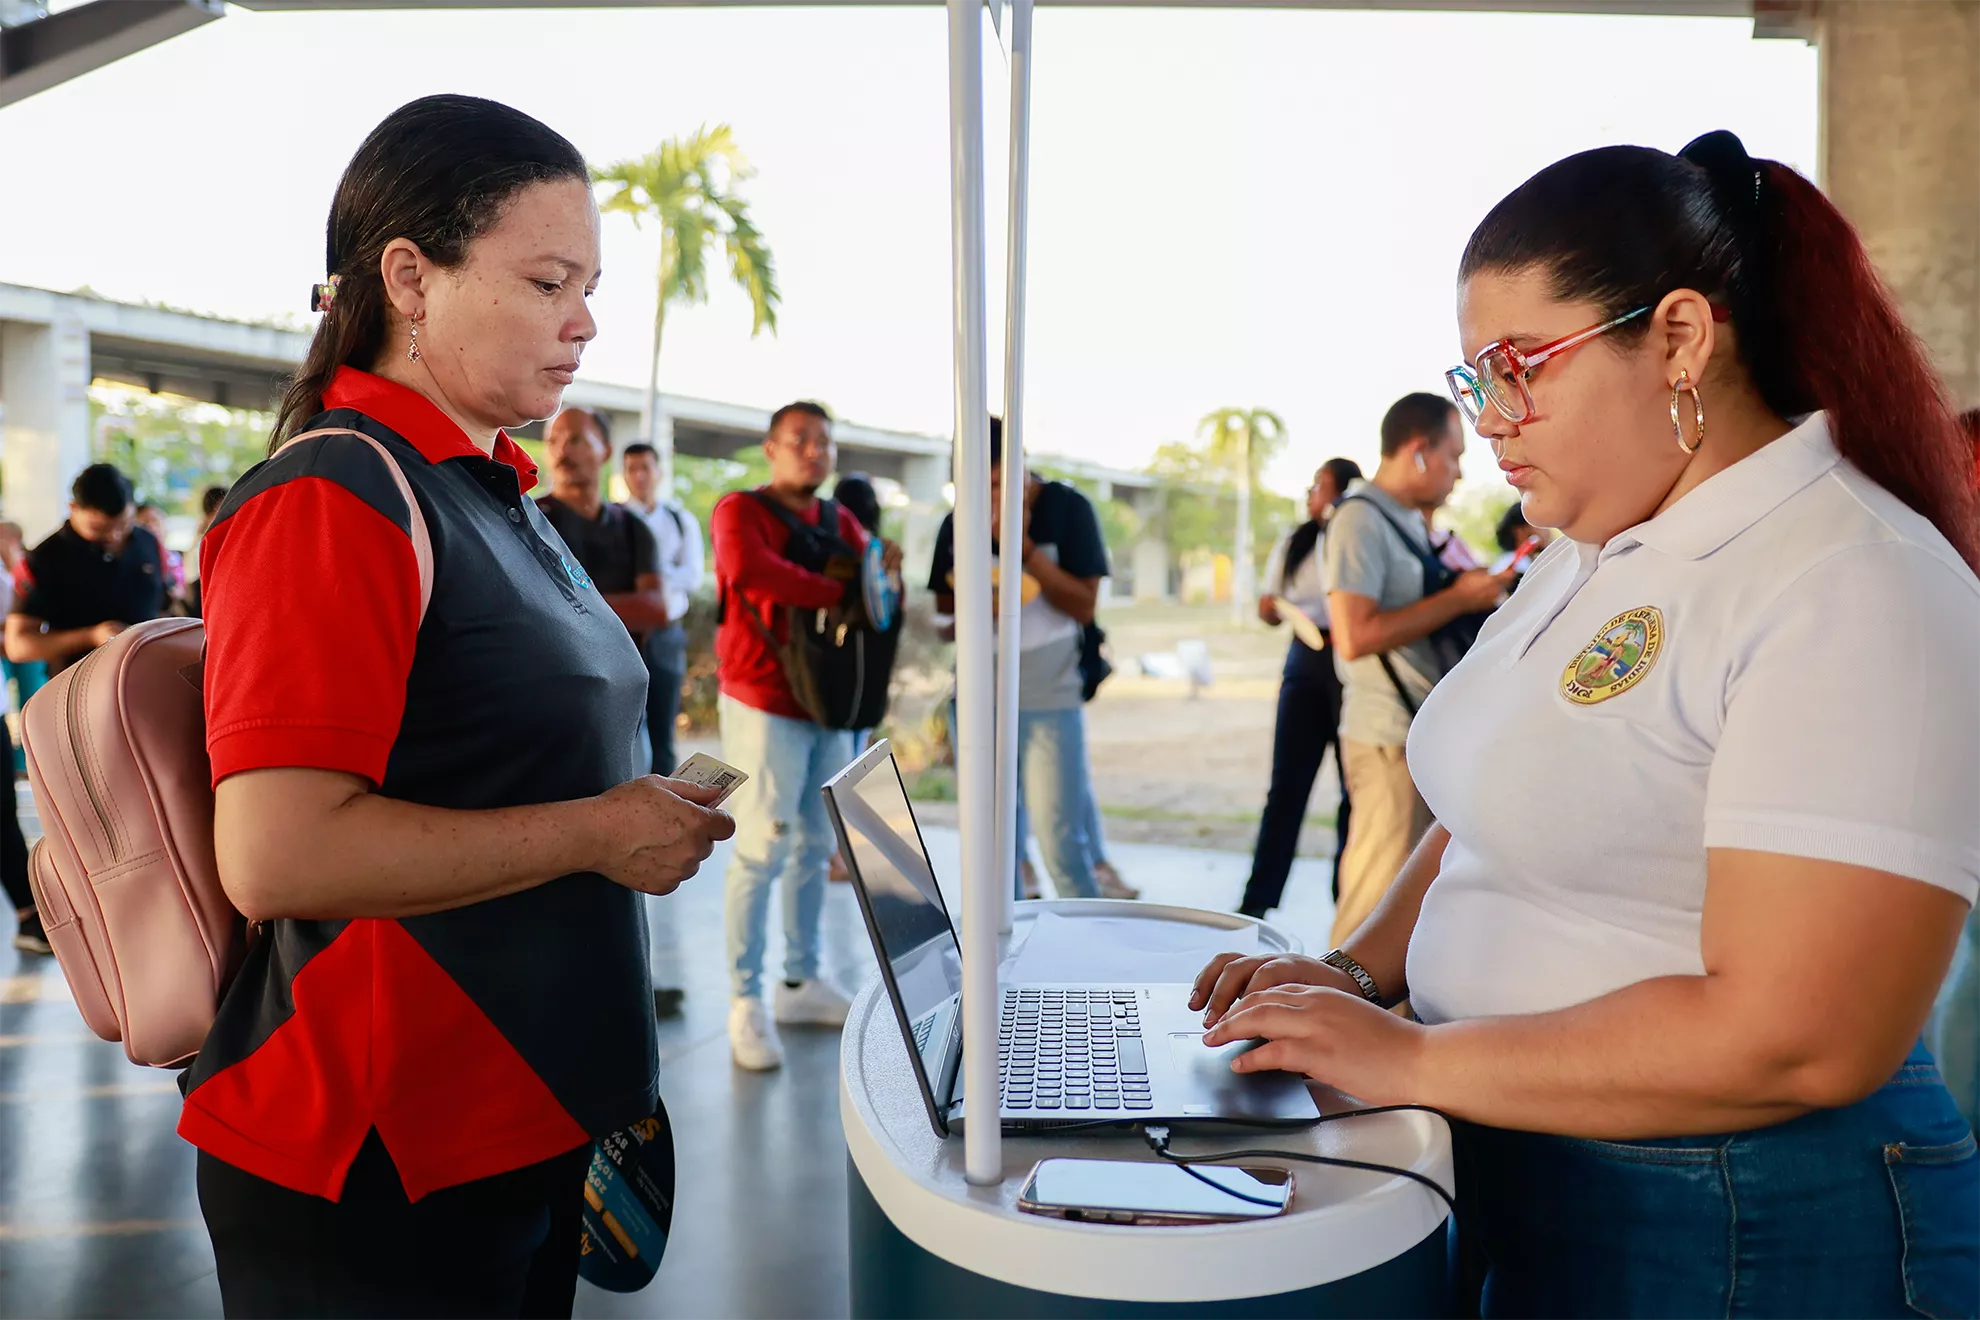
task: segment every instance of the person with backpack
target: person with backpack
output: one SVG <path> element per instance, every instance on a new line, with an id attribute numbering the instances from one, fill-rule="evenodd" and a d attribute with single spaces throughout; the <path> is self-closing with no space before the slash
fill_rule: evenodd
<path id="1" fill-rule="evenodd" d="M 647 728 L 655 773 L 670 773 L 679 765 L 674 739 L 688 667 L 686 619 L 694 592 L 700 588 L 706 576 L 701 528 L 693 513 L 661 488 L 659 454 L 652 444 L 641 442 L 625 447 L 620 466 L 629 497 L 623 506 L 644 520 L 658 547 L 658 569 L 669 623 L 648 635 L 644 648 L 649 674 Z"/>
<path id="2" fill-rule="evenodd" d="M 654 1114 L 658 1058 L 644 919 L 646 896 L 673 892 L 735 827 L 704 789 L 635 773 L 634 745 L 647 679 L 628 631 L 530 497 L 537 471 L 508 430 L 553 415 L 596 328 L 587 304 L 599 272 L 599 221 L 585 160 L 567 140 L 519 110 L 451 94 L 418 99 L 388 115 L 355 152 L 331 201 L 318 329 L 279 409 L 271 457 L 232 486 L 202 544 L 206 650 L 203 689 L 219 876 L 228 899 L 258 930 L 185 1079 L 180 1134 L 198 1148 L 197 1183 L 227 1315 L 570 1315 L 577 1278 L 585 1178 L 595 1140 Z"/>
<path id="3" fill-rule="evenodd" d="M 1352 483 L 1331 517 L 1322 551 L 1336 670 L 1342 686 L 1339 740 L 1341 770 L 1354 808 L 1341 858 L 1332 941 L 1339 945 L 1373 911 L 1431 821 L 1411 774 L 1405 750 L 1412 717 L 1439 678 L 1462 653 L 1462 644 L 1443 631 L 1497 604 L 1511 582 L 1511 573 L 1494 575 L 1480 568 L 1455 574 L 1441 563 L 1426 518 L 1446 502 L 1459 479 L 1464 437 L 1457 409 L 1448 398 L 1415 392 L 1392 404 L 1381 424 L 1381 461 L 1372 479 Z"/>
<path id="4" fill-rule="evenodd" d="M 1312 636 L 1295 618 L 1283 670 L 1275 721 L 1271 779 L 1255 845 L 1252 865 L 1238 911 L 1261 919 L 1280 902 L 1290 872 L 1311 793 L 1328 746 L 1334 746 L 1342 791 L 1335 821 L 1334 890 L 1338 899 L 1340 866 L 1352 814 L 1344 769 L 1340 766 L 1339 735 L 1342 688 L 1331 651 L 1331 627 L 1321 548 L 1328 519 L 1353 482 L 1364 479 L 1360 466 L 1347 458 L 1332 458 L 1319 467 L 1306 493 L 1309 519 L 1279 540 L 1270 554 L 1257 607 L 1261 621 L 1275 627 L 1286 621 L 1280 599 L 1302 612 L 1318 634 Z"/>
<path id="5" fill-rule="evenodd" d="M 1448 372 L 1453 393 L 1535 523 L 1563 533 L 1423 706 L 1409 744 L 1436 821 L 1380 909 L 1341 947 L 1318 959 L 1220 958 L 1197 983 L 1212 1046 L 1263 1039 L 1237 1070 L 1296 1069 L 1373 1105 L 1422 1104 L 1451 1117 L 1461 1313 L 1494 1316 L 1974 1317 L 1980 1310 L 1980 1151 L 1919 1034 L 1980 886 L 1980 688 L 1971 677 L 1980 631 L 1980 497 L 1940 379 L 1848 221 L 1809 179 L 1715 131 L 1674 154 L 1638 145 L 1597 148 L 1551 164 L 1500 201 L 1471 234 L 1457 271 L 1459 364 Z"/>
<path id="6" fill-rule="evenodd" d="M 1024 472 L 1024 542 L 1015 563 L 1022 576 L 1019 621 L 1019 691 L 1017 839 L 1019 885 L 1026 885 L 1028 840 L 1034 824 L 1046 868 L 1060 893 L 1068 897 L 1139 898 L 1139 891 L 1126 884 L 1110 866 L 1096 874 L 1095 861 L 1104 861 L 1085 735 L 1083 703 L 1103 675 L 1089 675 L 1082 659 L 1098 601 L 1100 582 L 1110 571 L 1098 517 L 1090 501 L 1072 485 Z M 954 638 L 954 514 L 939 526 L 928 579 L 942 636 Z M 1001 508 L 1003 443 L 1002 418 L 990 418 L 990 508 Z M 993 571 L 1008 571 L 1013 559 L 1000 553 L 993 528 Z"/>
<path id="7" fill-rule="evenodd" d="M 843 1026 L 852 999 L 821 965 L 821 922 L 829 864 L 838 844 L 821 793 L 824 782 L 853 759 L 853 729 L 873 722 L 867 715 L 841 720 L 818 704 L 841 694 L 813 690 L 821 675 L 803 668 L 802 636 L 822 619 L 836 635 L 839 623 L 828 613 L 856 603 L 861 587 L 859 563 L 870 537 L 850 508 L 817 496 L 836 464 L 830 415 L 820 404 L 798 401 L 773 413 L 763 448 L 770 470 L 766 486 L 725 495 L 710 514 L 719 609 L 716 642 L 723 759 L 750 776 L 735 792 L 730 805 L 741 823 L 725 881 L 727 945 L 733 996 L 727 1025 L 733 1060 L 746 1070 L 775 1070 L 784 1060 L 778 1025 Z M 781 880 L 786 963 L 771 1006 L 762 998 L 770 890 Z M 899 547 L 883 540 L 885 568 L 899 569 Z"/>

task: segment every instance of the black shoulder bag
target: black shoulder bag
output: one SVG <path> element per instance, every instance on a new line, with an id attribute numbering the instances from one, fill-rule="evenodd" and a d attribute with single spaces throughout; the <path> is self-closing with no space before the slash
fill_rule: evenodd
<path id="1" fill-rule="evenodd" d="M 744 594 L 737 594 L 746 618 L 775 656 L 797 703 L 821 728 L 864 729 L 876 727 L 884 717 L 903 615 L 897 611 L 889 629 L 879 632 L 863 624 L 862 613 L 843 605 L 821 610 L 779 605 L 772 613 L 784 617 L 786 639 L 780 642 L 774 630 Z M 759 491 L 746 492 L 786 526 L 790 534 L 782 557 L 801 568 L 838 578 L 850 568 L 850 591 L 858 591 L 857 549 L 838 535 L 839 510 L 834 500 L 822 500 L 818 526 L 810 525 L 774 498 Z"/>
<path id="2" fill-rule="evenodd" d="M 1439 662 L 1441 673 L 1448 673 L 1473 646 L 1491 610 L 1460 615 L 1442 626 L 1426 638 Z M 1443 563 L 1434 550 L 1420 547 L 1379 503 L 1362 495 L 1353 495 L 1341 502 L 1366 504 L 1383 520 L 1421 564 L 1423 573 L 1423 594 L 1425 598 L 1446 589 L 1459 574 Z M 1376 656 L 1409 716 L 1413 719 L 1418 709 L 1396 671 L 1387 652 Z"/>

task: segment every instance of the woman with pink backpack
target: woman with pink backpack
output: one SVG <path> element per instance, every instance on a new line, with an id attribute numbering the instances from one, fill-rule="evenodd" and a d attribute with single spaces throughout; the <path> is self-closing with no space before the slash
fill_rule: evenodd
<path id="1" fill-rule="evenodd" d="M 504 430 L 553 415 L 596 328 L 586 304 L 599 273 L 599 224 L 584 160 L 567 140 L 525 114 L 483 99 L 438 95 L 396 110 L 358 148 L 331 205 L 317 336 L 282 405 L 272 457 L 234 485 L 201 548 L 207 640 L 204 693 L 220 883 L 259 932 L 188 1075 L 181 1133 L 199 1149 L 198 1184 L 228 1315 L 569 1315 L 575 1289 L 585 1172 L 593 1139 L 652 1113 L 657 1060 L 642 894 L 671 893 L 734 827 L 703 789 L 633 773 L 647 671 L 627 633 L 528 496 L 536 469 Z"/>

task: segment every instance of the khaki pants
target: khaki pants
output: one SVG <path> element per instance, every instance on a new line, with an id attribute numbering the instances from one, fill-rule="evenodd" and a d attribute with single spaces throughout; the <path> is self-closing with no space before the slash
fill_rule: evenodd
<path id="1" fill-rule="evenodd" d="M 1339 870 L 1340 890 L 1331 936 L 1333 946 L 1338 948 L 1375 909 L 1432 821 L 1430 812 L 1414 786 L 1403 747 L 1374 746 L 1345 739 L 1341 740 L 1342 769 L 1353 808 L 1346 845 Z"/>

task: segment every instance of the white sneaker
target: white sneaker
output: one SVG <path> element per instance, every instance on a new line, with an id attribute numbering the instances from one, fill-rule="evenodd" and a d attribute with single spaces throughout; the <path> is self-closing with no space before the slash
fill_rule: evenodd
<path id="1" fill-rule="evenodd" d="M 852 998 L 825 977 L 812 977 L 793 987 L 780 981 L 775 991 L 774 1002 L 775 1022 L 782 1024 L 798 1024 L 834 1027 L 844 1026 L 849 1014 Z"/>
<path id="2" fill-rule="evenodd" d="M 757 1071 L 778 1069 L 783 1063 L 783 1049 L 779 1035 L 763 1000 L 754 996 L 740 996 L 733 1000 L 728 1022 L 728 1031 L 734 1062 L 742 1068 Z"/>

